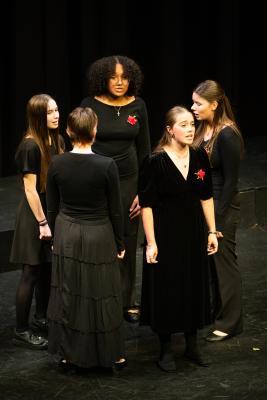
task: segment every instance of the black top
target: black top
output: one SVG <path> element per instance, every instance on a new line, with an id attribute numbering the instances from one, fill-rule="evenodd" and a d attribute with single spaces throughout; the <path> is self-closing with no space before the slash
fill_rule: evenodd
<path id="1" fill-rule="evenodd" d="M 15 159 L 18 169 L 18 171 L 22 176 L 26 174 L 34 174 L 37 176 L 36 181 L 36 189 L 39 195 L 42 204 L 43 210 L 46 214 L 46 209 L 45 194 L 44 192 L 40 193 L 40 183 L 41 161 L 41 154 L 40 149 L 34 139 L 30 138 L 24 138 L 19 145 L 15 155 Z M 52 155 L 53 157 L 56 153 L 54 146 L 50 146 L 51 157 Z"/>
<path id="2" fill-rule="evenodd" d="M 110 218 L 113 228 L 117 245 L 118 251 L 123 250 L 122 235 L 122 220 L 121 203 L 119 187 L 119 178 L 117 168 L 115 162 L 110 158 L 94 154 L 65 153 L 54 157 L 49 167 L 47 183 L 47 200 L 48 220 L 50 228 L 54 233 L 55 220 L 59 210 L 70 217 L 82 220 L 97 220 L 102 219 L 108 216 Z"/>
<path id="3" fill-rule="evenodd" d="M 227 126 L 221 130 L 214 144 L 211 159 L 212 175 L 213 191 L 215 203 L 216 221 L 216 228 L 221 231 L 223 228 L 225 217 L 231 203 L 234 197 L 238 192 L 238 182 L 241 152 L 241 139 L 231 127 Z M 202 143 L 205 147 L 205 142 Z"/>
<path id="4" fill-rule="evenodd" d="M 150 141 L 148 121 L 147 111 L 145 103 L 141 98 L 137 98 L 132 102 L 124 106 L 116 107 L 102 103 L 94 98 L 87 97 L 81 103 L 81 107 L 89 107 L 94 110 L 98 117 L 98 124 L 96 140 L 93 146 L 93 151 L 99 154 L 111 157 L 116 161 L 119 171 L 120 177 L 125 177 L 137 173 L 140 166 L 145 158 L 150 152 Z M 119 111 L 119 116 L 117 115 Z"/>
<path id="5" fill-rule="evenodd" d="M 35 141 L 31 138 L 24 138 L 19 145 L 17 151 L 15 155 L 15 160 L 18 168 L 18 172 L 23 175 L 26 174 L 37 174 L 37 184 L 36 188 L 39 193 L 40 174 L 41 164 L 41 155 L 39 147 Z"/>

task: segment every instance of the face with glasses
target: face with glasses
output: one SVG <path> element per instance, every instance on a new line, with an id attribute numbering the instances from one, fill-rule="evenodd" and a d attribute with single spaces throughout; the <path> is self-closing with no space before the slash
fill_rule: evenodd
<path id="1" fill-rule="evenodd" d="M 114 74 L 109 78 L 107 87 L 110 94 L 115 97 L 123 97 L 127 93 L 129 85 L 129 80 L 124 75 L 124 70 L 122 65 L 120 64 L 116 64 Z"/>

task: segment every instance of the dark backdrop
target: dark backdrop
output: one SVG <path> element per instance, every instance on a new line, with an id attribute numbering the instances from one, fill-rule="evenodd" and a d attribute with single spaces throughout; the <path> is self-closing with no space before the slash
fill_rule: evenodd
<path id="1" fill-rule="evenodd" d="M 86 85 L 85 76 L 88 65 L 97 58 L 114 54 L 122 54 L 134 58 L 142 68 L 145 78 L 142 96 L 146 101 L 149 113 L 152 143 L 160 137 L 165 112 L 173 105 L 182 104 L 191 107 L 191 93 L 196 84 L 205 79 L 216 79 L 222 84 L 231 101 L 244 136 L 266 134 L 265 122 L 266 88 L 265 82 L 266 66 L 263 62 L 266 36 L 265 32 L 266 26 L 265 16 L 256 0 L 245 6 L 243 1 L 233 0 L 193 1 L 189 0 L 159 1 L 160 5 L 153 5 L 153 0 L 147 1 L 54 0 L 16 1 L 3 2 L 1 30 L 0 111 L 0 177 L 16 173 L 14 163 L 14 153 L 25 127 L 25 109 L 28 99 L 34 94 L 45 92 L 53 96 L 59 105 L 61 117 L 61 129 L 64 134 L 66 116 L 81 100 L 86 94 Z M 145 4 L 149 11 L 144 10 Z"/>

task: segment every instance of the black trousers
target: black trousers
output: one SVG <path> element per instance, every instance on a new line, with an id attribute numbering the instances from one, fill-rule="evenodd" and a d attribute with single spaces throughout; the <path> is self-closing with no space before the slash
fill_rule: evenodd
<path id="1" fill-rule="evenodd" d="M 224 237 L 219 240 L 219 247 L 218 251 L 211 259 L 211 266 L 212 288 L 213 298 L 214 320 L 214 330 L 219 330 L 229 334 L 237 334 L 241 332 L 243 328 L 242 315 L 242 288 L 241 275 L 238 266 L 236 250 L 236 231 L 240 218 L 240 208 L 239 195 L 236 195 L 232 202 L 226 215 L 223 233 Z M 215 208 L 216 210 L 216 201 Z"/>
<path id="2" fill-rule="evenodd" d="M 120 266 L 122 286 L 123 307 L 126 308 L 136 305 L 136 292 L 135 288 L 136 284 L 136 259 L 137 239 L 139 223 L 139 216 L 130 221 L 129 217 L 130 207 L 137 193 L 138 176 L 136 174 L 120 180 L 124 223 L 124 230 L 125 250 L 126 250 L 124 259 L 120 261 Z"/>

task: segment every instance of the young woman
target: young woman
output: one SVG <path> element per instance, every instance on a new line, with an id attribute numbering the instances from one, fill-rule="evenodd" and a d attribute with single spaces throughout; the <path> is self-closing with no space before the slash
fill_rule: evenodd
<path id="1" fill-rule="evenodd" d="M 123 210 L 124 224 L 124 233 L 126 254 L 124 260 L 120 263 L 123 291 L 124 318 L 130 322 L 138 322 L 139 314 L 136 301 L 135 287 L 136 277 L 136 250 L 140 208 L 137 194 L 138 176 L 139 169 L 144 159 L 150 153 L 150 142 L 147 112 L 145 103 L 138 95 L 141 89 L 142 75 L 140 68 L 133 60 L 127 57 L 118 55 L 101 58 L 93 63 L 90 67 L 88 74 L 89 96 L 82 101 L 81 106 L 90 107 L 96 112 L 99 121 L 98 132 L 93 148 L 93 152 L 111 157 L 115 160 L 119 171 Z"/>
<path id="2" fill-rule="evenodd" d="M 47 340 L 41 336 L 34 334 L 29 327 L 29 317 L 34 289 L 36 300 L 36 308 L 32 324 L 34 329 L 45 332 L 47 328 L 46 314 L 50 289 L 51 259 L 50 243 L 51 233 L 46 218 L 46 205 L 45 196 L 47 172 L 53 154 L 59 154 L 62 150 L 58 127 L 59 121 L 59 114 L 57 105 L 54 99 L 46 94 L 39 94 L 32 97 L 27 104 L 27 120 L 28 124 L 26 133 L 16 152 L 16 160 L 20 174 L 22 175 L 24 187 L 24 193 L 18 209 L 10 260 L 11 262 L 22 264 L 22 273 L 17 290 L 16 299 L 16 328 L 13 340 L 15 344 L 29 347 L 35 349 L 43 349 L 47 347 Z"/>
<path id="3" fill-rule="evenodd" d="M 123 227 L 118 171 L 115 162 L 110 158 L 95 154 L 92 150 L 97 128 L 97 117 L 91 108 L 77 108 L 70 113 L 67 123 L 67 131 L 73 144 L 72 151 L 54 158 L 49 168 L 47 186 L 48 221 L 54 234 L 53 245 L 53 259 L 51 292 L 48 311 L 49 325 L 49 352 L 58 354 L 61 358 L 60 365 L 67 369 L 73 366 L 88 368 L 93 366 L 122 368 L 127 363 L 124 357 L 123 322 L 120 277 L 118 258 L 124 258 Z"/>
<path id="4" fill-rule="evenodd" d="M 224 340 L 242 332 L 242 300 L 241 276 L 238 268 L 236 250 L 236 230 L 240 216 L 240 204 L 238 190 L 239 165 L 243 149 L 243 142 L 241 134 L 235 120 L 229 100 L 218 82 L 211 80 L 202 81 L 194 90 L 192 96 L 193 102 L 192 109 L 196 118 L 200 122 L 196 134 L 195 145 L 205 148 L 210 160 L 212 168 L 212 178 L 215 207 L 216 226 L 218 231 L 217 236 L 219 240 L 219 250 L 212 259 L 211 268 L 214 279 L 214 308 L 215 318 L 213 330 L 206 339 L 211 342 Z"/>
<path id="5" fill-rule="evenodd" d="M 209 161 L 207 155 L 202 149 L 196 151 L 191 147 L 194 137 L 195 130 L 193 114 L 183 107 L 177 106 L 167 112 L 164 133 L 158 145 L 151 156 L 147 161 L 141 175 L 139 195 L 142 217 L 147 243 L 143 271 L 141 314 L 141 324 L 149 325 L 158 334 L 161 346 L 160 358 L 157 365 L 165 371 L 171 372 L 176 370 L 174 355 L 171 349 L 171 333 L 184 332 L 186 343 L 186 356 L 196 363 L 203 366 L 207 365 L 199 353 L 197 345 L 197 330 L 210 322 L 208 264 L 208 254 L 214 254 L 217 250 L 217 243 Z"/>

